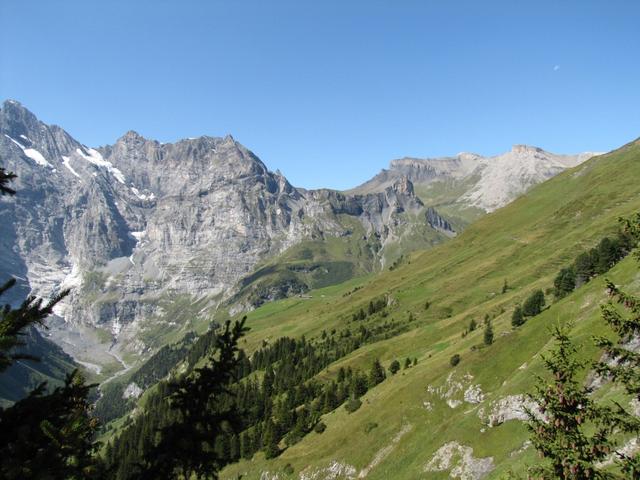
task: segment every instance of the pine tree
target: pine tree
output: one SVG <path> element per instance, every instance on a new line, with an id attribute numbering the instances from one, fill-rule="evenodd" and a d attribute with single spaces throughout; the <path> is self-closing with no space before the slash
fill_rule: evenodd
<path id="1" fill-rule="evenodd" d="M 617 339 L 613 341 L 605 337 L 596 337 L 596 344 L 604 349 L 604 359 L 595 363 L 595 369 L 602 376 L 610 379 L 616 384 L 620 385 L 635 401 L 640 401 L 640 354 L 628 347 L 629 340 L 640 338 L 640 298 L 629 294 L 616 287 L 611 281 L 607 280 L 607 290 L 611 299 L 601 307 L 603 319 L 616 335 Z M 640 436 L 640 420 L 633 413 L 628 411 L 618 404 L 613 421 L 614 425 L 624 432 Z M 620 460 L 622 470 L 631 478 L 640 478 L 640 453 L 625 455 Z M 633 218 L 623 222 L 625 232 L 634 239 L 633 245 L 637 245 L 640 234 L 640 213 Z M 616 303 L 628 312 L 625 316 Z M 636 251 L 635 258 L 640 261 L 640 252 Z"/>
<path id="2" fill-rule="evenodd" d="M 591 390 L 578 380 L 578 375 L 588 363 L 576 359 L 577 349 L 568 337 L 568 329 L 556 327 L 552 333 L 557 345 L 550 355 L 542 358 L 545 366 L 552 379 L 538 378 L 536 393 L 530 398 L 539 408 L 539 412 L 528 411 L 529 419 L 528 428 L 531 434 L 531 441 L 543 460 L 529 470 L 533 478 L 552 479 L 569 479 L 574 480 L 608 478 L 608 474 L 602 472 L 596 468 L 596 463 L 606 458 L 611 451 L 610 435 L 612 430 L 610 422 L 602 422 L 602 418 L 609 418 L 610 412 L 596 405 L 590 396 Z"/>
<path id="3" fill-rule="evenodd" d="M 508 291 L 509 287 L 506 279 L 504 279 L 504 281 L 502 289 L 502 294 L 504 294 Z"/>
<path id="4" fill-rule="evenodd" d="M 544 294 L 542 290 L 538 289 L 531 294 L 524 303 L 522 309 L 523 314 L 530 317 L 538 315 L 542 310 L 545 304 L 545 299 Z"/>
<path id="5" fill-rule="evenodd" d="M 470 321 L 468 329 L 469 332 L 473 332 L 477 327 L 477 323 L 473 317 Z"/>
<path id="6" fill-rule="evenodd" d="M 273 387 L 275 379 L 274 378 L 274 373 L 270 364 L 266 369 L 263 381 L 263 386 L 262 386 L 265 397 L 271 397 L 273 393 Z"/>
<path id="7" fill-rule="evenodd" d="M 567 268 L 563 268 L 558 274 L 554 280 L 554 294 L 557 299 L 562 298 L 570 293 L 575 289 L 576 285 L 576 275 L 575 271 L 573 267 L 569 267 Z"/>
<path id="8" fill-rule="evenodd" d="M 514 310 L 511 321 L 511 323 L 513 327 L 517 327 L 523 325 L 525 322 L 525 318 L 523 314 L 522 309 L 519 305 L 517 305 Z"/>
<path id="9" fill-rule="evenodd" d="M 404 369 L 407 369 L 411 367 L 411 360 L 407 357 L 405 360 L 404 365 Z"/>
<path id="10" fill-rule="evenodd" d="M 228 320 L 215 337 L 213 348 L 206 365 L 196 369 L 192 373 L 173 381 L 168 385 L 170 405 L 174 413 L 172 422 L 160 430 L 158 443 L 144 453 L 140 472 L 137 476 L 144 479 L 171 478 L 182 475 L 187 478 L 191 475 L 215 477 L 218 471 L 229 462 L 228 458 L 215 451 L 215 445 L 218 437 L 232 434 L 238 431 L 241 423 L 240 413 L 234 407 L 228 387 L 235 378 L 239 356 L 238 342 L 247 330 L 244 318 L 232 325 Z"/>
<path id="11" fill-rule="evenodd" d="M 230 452 L 229 457 L 231 461 L 237 461 L 240 457 L 240 451 L 239 436 L 235 434 L 233 434 L 230 438 Z"/>
<path id="12" fill-rule="evenodd" d="M 393 360 L 389 367 L 389 372 L 393 375 L 395 375 L 400 369 L 400 364 L 398 360 Z"/>
<path id="13" fill-rule="evenodd" d="M 360 372 L 356 372 L 353 376 L 352 379 L 350 391 L 351 395 L 355 397 L 359 397 L 365 394 L 369 387 L 368 380 L 366 376 Z"/>
<path id="14" fill-rule="evenodd" d="M 268 459 L 275 458 L 280 454 L 280 450 L 278 444 L 278 437 L 275 425 L 271 419 L 269 419 L 264 423 L 266 423 L 264 431 L 264 448 L 265 458 Z"/>
<path id="15" fill-rule="evenodd" d="M 257 452 L 263 448 L 263 431 L 262 422 L 259 422 L 255 425 L 253 433 L 251 437 L 252 441 L 252 448 L 253 452 Z"/>
<path id="16" fill-rule="evenodd" d="M 385 380 L 386 376 L 383 368 L 380 362 L 377 358 L 372 365 L 369 376 L 369 388 L 372 388 L 380 383 Z"/>
<path id="17" fill-rule="evenodd" d="M 601 274 L 609 270 L 615 263 L 617 259 L 617 246 L 614 241 L 607 237 L 602 239 L 597 248 L 597 261 L 595 264 L 596 273 Z"/>
<path id="18" fill-rule="evenodd" d="M 595 269 L 594 260 L 593 256 L 588 252 L 584 252 L 576 258 L 574 264 L 574 268 L 576 275 L 576 285 L 579 286 L 583 284 L 588 282 L 595 273 Z"/>
<path id="19" fill-rule="evenodd" d="M 240 436 L 240 456 L 244 459 L 250 459 L 253 455 L 252 440 L 249 435 L 249 434 L 245 429 Z"/>
<path id="20" fill-rule="evenodd" d="M 490 345 L 492 344 L 494 339 L 494 335 L 492 325 L 490 320 L 488 320 L 485 325 L 483 340 L 485 345 Z"/>

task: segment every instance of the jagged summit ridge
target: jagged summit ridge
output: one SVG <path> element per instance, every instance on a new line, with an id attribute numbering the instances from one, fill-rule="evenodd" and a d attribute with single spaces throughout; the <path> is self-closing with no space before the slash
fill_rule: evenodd
<path id="1" fill-rule="evenodd" d="M 51 327 L 50 336 L 79 360 L 99 365 L 113 362 L 114 354 L 145 355 L 150 347 L 141 335 L 162 312 L 161 300 L 183 294 L 209 298 L 212 307 L 232 296 L 239 281 L 253 272 L 258 264 L 305 240 L 352 237 L 355 224 L 362 233 L 361 243 L 374 242 L 371 261 L 384 266 L 386 247 L 403 238 L 404 232 L 416 228 L 431 229 L 436 239 L 447 237 L 428 222 L 422 203 L 415 195 L 411 181 L 404 177 L 381 193 L 348 196 L 331 190 L 306 190 L 293 187 L 281 173 L 272 173 L 257 156 L 230 136 L 218 137 L 205 136 L 163 144 L 129 130 L 112 145 L 94 148 L 81 144 L 60 128 L 42 123 L 19 103 L 5 103 L 0 113 L 0 155 L 4 166 L 18 174 L 16 187 L 20 195 L 0 202 L 0 211 L 16 229 L 1 240 L 13 262 L 5 266 L 4 275 L 19 275 L 27 280 L 26 289 L 45 297 L 62 285 L 74 287 L 74 293 L 56 310 L 62 320 Z M 97 329 L 108 332 L 113 339 L 105 344 Z M 90 287 L 93 300 L 87 301 L 79 292 Z M 37 154 L 48 163 L 36 161 Z"/>

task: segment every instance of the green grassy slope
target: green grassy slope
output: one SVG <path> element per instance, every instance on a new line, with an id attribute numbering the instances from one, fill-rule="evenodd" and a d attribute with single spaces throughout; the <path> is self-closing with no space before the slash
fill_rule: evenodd
<path id="1" fill-rule="evenodd" d="M 385 293 L 396 301 L 389 316 L 406 320 L 411 312 L 415 320 L 404 334 L 365 346 L 330 367 L 322 376 L 333 376 L 341 364 L 367 368 L 373 358 L 380 357 L 387 366 L 394 358 L 419 357 L 418 365 L 395 375 L 367 393 L 361 409 L 349 415 L 342 407 L 323 418 L 328 428 L 323 434 L 312 433 L 274 460 L 265 461 L 261 454 L 225 469 L 222 478 L 260 478 L 262 472 L 280 473 L 280 478 L 296 478 L 303 469 L 309 478 L 325 478 L 321 470 L 338 461 L 346 472 L 351 465 L 355 476 L 364 472 L 368 478 L 448 478 L 450 471 L 430 472 L 423 471 L 437 450 L 451 440 L 473 449 L 472 457 L 491 457 L 495 467 L 487 478 L 496 478 L 509 469 L 521 470 L 524 464 L 535 460 L 532 450 L 519 451 L 527 437 L 523 424 L 515 419 L 492 429 L 483 425 L 477 410 L 490 410 L 493 401 L 531 390 L 533 374 L 540 371 L 540 353 L 549 347 L 548 325 L 574 319 L 574 336 L 588 345 L 589 336 L 602 330 L 598 306 L 604 297 L 601 277 L 559 302 L 515 332 L 510 327 L 511 309 L 535 288 L 548 288 L 560 267 L 571 262 L 580 250 L 591 246 L 616 228 L 616 218 L 640 211 L 640 142 L 634 142 L 612 153 L 597 157 L 532 189 L 527 195 L 498 211 L 479 220 L 456 239 L 424 253 L 414 255 L 394 271 L 314 291 L 308 299 L 295 298 L 267 304 L 249 315 L 249 325 L 252 329 L 242 345 L 250 352 L 266 341 L 282 336 L 317 335 L 324 329 L 345 328 L 354 310 Z M 427 386 L 450 388 L 454 380 L 463 385 L 449 400 L 462 400 L 463 392 L 471 385 L 479 385 L 486 398 L 480 405 L 465 402 L 452 409 L 442 397 L 428 391 Z M 480 323 L 486 314 L 492 316 L 497 339 L 491 347 L 474 348 L 482 343 L 481 329 L 461 339 L 461 334 L 472 317 Z M 608 274 L 614 281 L 640 291 L 637 266 L 628 257 Z M 460 353 L 462 361 L 455 369 L 448 364 L 452 354 Z M 289 477 L 282 472 L 286 464 L 291 464 L 296 474 Z M 581 350 L 586 357 L 598 354 L 588 346 Z M 507 279 L 511 288 L 501 295 L 503 280 Z M 366 434 L 368 423 L 378 425 Z M 428 311 L 423 307 L 427 300 L 432 303 Z"/>
<path id="2" fill-rule="evenodd" d="M 339 237 L 326 236 L 318 239 L 305 241 L 288 249 L 278 256 L 269 259 L 257 266 L 254 272 L 239 281 L 239 291 L 225 304 L 229 305 L 238 304 L 256 307 L 268 302 L 298 294 L 303 294 L 310 290 L 341 283 L 356 277 L 380 270 L 381 265 L 389 266 L 405 253 L 428 248 L 448 240 L 447 236 L 435 230 L 425 223 L 422 213 L 418 215 L 405 213 L 395 235 L 382 245 L 380 239 L 373 235 L 367 233 L 359 221 L 347 215 L 336 215 L 336 221 L 341 223 L 349 234 Z"/>
<path id="3" fill-rule="evenodd" d="M 475 207 L 471 207 L 459 201 L 459 198 L 480 178 L 469 178 L 465 180 L 452 179 L 434 182 L 426 184 L 419 184 L 415 185 L 416 194 L 423 202 L 427 206 L 433 207 L 451 223 L 456 231 L 461 231 L 469 224 L 486 214 L 485 210 Z"/>

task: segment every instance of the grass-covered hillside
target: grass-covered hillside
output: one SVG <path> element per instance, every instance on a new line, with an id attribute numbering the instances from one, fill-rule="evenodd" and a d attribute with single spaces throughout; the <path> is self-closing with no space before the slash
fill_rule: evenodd
<path id="1" fill-rule="evenodd" d="M 604 277 L 634 292 L 640 291 L 640 268 L 630 256 L 559 301 L 547 291 L 547 308 L 515 330 L 511 325 L 512 310 L 536 290 L 550 291 L 559 269 L 572 263 L 578 255 L 617 231 L 617 219 L 640 212 L 640 142 L 636 141 L 618 150 L 593 159 L 538 186 L 508 206 L 477 221 L 460 236 L 431 250 L 405 257 L 392 269 L 312 291 L 306 295 L 268 303 L 248 314 L 249 333 L 240 342 L 252 361 L 246 368 L 246 384 L 260 384 L 269 375 L 274 386 L 269 408 L 277 426 L 285 415 L 288 393 L 278 393 L 278 386 L 303 369 L 314 374 L 306 380 L 311 416 L 321 413 L 322 428 L 292 438 L 291 431 L 275 445 L 258 446 L 221 472 L 224 479 L 257 479 L 420 478 L 498 478 L 512 471 L 521 473 L 538 458 L 529 444 L 523 417 L 522 395 L 533 390 L 536 374 L 542 374 L 541 355 L 551 347 L 550 326 L 572 322 L 572 336 L 584 357 L 596 358 L 599 354 L 591 342 L 592 335 L 607 332 L 599 316 L 599 304 L 605 300 Z M 359 407 L 327 401 L 327 385 L 340 380 L 342 369 L 368 373 L 377 358 L 386 370 L 397 359 L 403 369 L 365 390 Z M 115 421 L 104 439 L 108 441 L 119 431 L 144 431 L 142 413 L 159 404 L 152 388 L 141 397 L 131 417 Z M 294 364 L 271 348 L 282 336 L 304 341 L 304 348 L 313 353 L 313 361 Z M 271 415 L 260 424 L 249 422 L 245 433 L 273 441 Z M 490 321 L 494 331 L 494 344 L 485 345 L 483 323 Z M 298 422 L 304 423 L 303 407 L 292 403 Z M 458 354 L 460 363 L 452 367 L 451 358 Z M 269 354 L 275 360 L 264 373 Z M 468 333 L 472 319 L 479 327 Z M 600 394 L 618 395 L 605 389 Z M 198 363 L 191 354 L 190 365 Z M 128 441 L 138 444 L 135 435 Z M 221 310 L 218 320 L 226 318 Z"/>
<path id="2" fill-rule="evenodd" d="M 277 478 L 448 478 L 452 469 L 459 468 L 460 478 L 480 478 L 485 471 L 491 479 L 536 461 L 534 450 L 526 448 L 527 432 L 521 420 L 508 420 L 493 428 L 488 425 L 490 415 L 512 417 L 516 396 L 532 390 L 535 373 L 542 373 L 540 355 L 551 346 L 548 327 L 572 320 L 574 340 L 583 343 L 582 355 L 593 357 L 598 355 L 590 340 L 592 335 L 606 331 L 600 318 L 598 305 L 604 300 L 604 274 L 556 303 L 547 295 L 550 307 L 515 331 L 511 328 L 511 310 L 537 288 L 548 289 L 560 268 L 617 228 L 617 218 L 640 211 L 640 142 L 634 142 L 612 153 L 597 157 L 544 183 L 510 205 L 478 221 L 456 239 L 424 253 L 415 255 L 394 271 L 314 292 L 310 299 L 291 299 L 266 305 L 249 315 L 250 332 L 243 347 L 250 351 L 283 335 L 312 337 L 326 331 L 353 328 L 352 314 L 372 299 L 385 295 L 393 299 L 388 316 L 408 323 L 405 333 L 363 346 L 321 372 L 320 377 L 334 377 L 341 366 L 365 368 L 378 356 L 386 367 L 395 359 L 418 357 L 417 366 L 402 370 L 371 390 L 363 397 L 362 407 L 350 415 L 343 406 L 322 418 L 327 427 L 322 434 L 313 432 L 272 460 L 265 460 L 261 452 L 226 469 L 222 478 L 260 478 L 264 471 Z M 626 258 L 605 275 L 633 291 L 640 290 L 639 268 L 633 259 Z M 480 325 L 488 314 L 496 333 L 493 345 L 484 347 L 482 327 L 461 338 L 472 318 Z M 451 367 L 450 358 L 457 353 L 462 359 L 456 367 Z M 501 293 L 505 278 L 510 288 Z"/>

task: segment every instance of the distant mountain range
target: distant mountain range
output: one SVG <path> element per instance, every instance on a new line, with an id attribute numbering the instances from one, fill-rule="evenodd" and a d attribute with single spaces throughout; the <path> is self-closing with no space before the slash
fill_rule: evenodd
<path id="1" fill-rule="evenodd" d="M 436 206 L 443 205 L 454 206 L 459 211 L 478 209 L 483 212 L 491 212 L 507 204 L 524 193 L 531 187 L 556 175 L 565 169 L 575 167 L 598 153 L 588 152 L 572 155 L 560 155 L 548 152 L 540 148 L 526 145 L 514 145 L 510 152 L 488 158 L 474 153 L 463 152 L 453 157 L 432 158 L 422 159 L 408 157 L 391 161 L 390 167 L 363 184 L 351 190 L 350 193 L 371 193 L 385 188 L 402 177 L 408 178 L 414 185 L 421 199 L 427 204 Z"/>
<path id="2" fill-rule="evenodd" d="M 466 153 L 449 158 L 397 160 L 368 182 L 348 192 L 294 188 L 282 174 L 270 172 L 258 157 L 231 137 L 203 137 L 164 144 L 130 131 L 108 147 L 89 148 L 57 126 L 44 124 L 18 102 L 9 100 L 0 109 L 0 165 L 17 174 L 16 197 L 0 199 L 4 226 L 0 236 L 0 252 L 7 261 L 2 267 L 2 277 L 16 276 L 22 282 L 14 300 L 30 291 L 43 297 L 63 287 L 73 287 L 73 295 L 60 307 L 47 335 L 73 357 L 104 378 L 135 363 L 169 341 L 177 340 L 189 331 L 205 331 L 215 312 L 249 310 L 264 303 L 391 266 L 406 252 L 429 247 L 453 237 L 471 221 L 510 202 L 528 188 L 586 160 L 594 154 L 555 155 L 534 147 L 516 146 L 504 155 L 488 158 Z"/>

